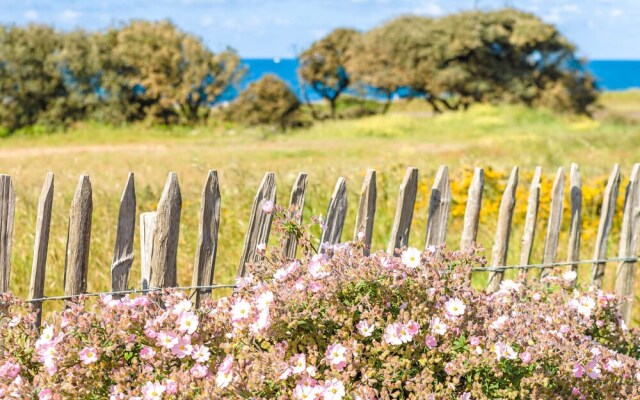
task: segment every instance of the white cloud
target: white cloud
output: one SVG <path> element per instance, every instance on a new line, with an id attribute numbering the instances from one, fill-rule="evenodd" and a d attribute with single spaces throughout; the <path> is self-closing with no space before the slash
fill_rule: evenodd
<path id="1" fill-rule="evenodd" d="M 417 7 L 412 11 L 416 14 L 419 14 L 433 16 L 439 16 L 444 14 L 444 10 L 436 3 L 427 3 L 425 4 Z"/>
<path id="2" fill-rule="evenodd" d="M 615 8 L 611 10 L 610 15 L 615 18 L 621 17 L 623 15 L 623 11 L 621 9 Z"/>
<path id="3" fill-rule="evenodd" d="M 59 18 L 64 21 L 74 21 L 80 17 L 83 14 L 79 12 L 74 10 L 68 9 L 66 9 L 59 14 Z"/>
<path id="4" fill-rule="evenodd" d="M 26 20 L 31 21 L 37 20 L 39 15 L 37 11 L 35 10 L 27 10 L 24 14 L 24 16 Z"/>
<path id="5" fill-rule="evenodd" d="M 202 18 L 200 24 L 203 27 L 209 27 L 213 25 L 214 21 L 214 19 L 213 18 L 209 16 L 206 16 Z"/>

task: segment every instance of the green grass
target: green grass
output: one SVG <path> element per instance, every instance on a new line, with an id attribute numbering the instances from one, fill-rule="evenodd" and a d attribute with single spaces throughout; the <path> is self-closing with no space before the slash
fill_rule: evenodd
<path id="1" fill-rule="evenodd" d="M 235 275 L 253 197 L 264 173 L 269 170 L 276 173 L 279 203 L 288 201 L 291 185 L 299 171 L 310 174 L 305 219 L 325 212 L 336 179 L 341 176 L 347 179 L 349 208 L 343 239 L 351 238 L 361 182 L 368 167 L 378 170 L 378 202 L 373 244 L 375 248 L 385 249 L 395 210 L 398 187 L 408 166 L 418 167 L 420 171 L 420 188 L 414 215 L 412 245 L 421 246 L 425 233 L 429 190 L 436 170 L 441 163 L 449 166 L 452 181 L 460 180 L 472 166 L 481 166 L 505 173 L 516 164 L 523 172 L 519 190 L 526 192 L 530 174 L 536 165 L 542 165 L 548 181 L 558 167 L 578 162 L 585 180 L 605 178 L 614 163 L 620 163 L 626 180 L 634 162 L 640 161 L 640 127 L 632 119 L 604 117 L 594 120 L 583 117 L 559 116 L 548 110 L 533 110 L 516 106 L 475 106 L 467 111 L 433 116 L 425 105 L 414 101 L 408 104 L 394 104 L 389 114 L 353 120 L 324 121 L 309 128 L 278 134 L 270 134 L 264 129 L 239 129 L 223 125 L 192 128 L 181 127 L 168 129 L 138 125 L 114 128 L 89 123 L 76 126 L 66 132 L 47 135 L 18 134 L 0 141 L 0 171 L 13 177 L 17 198 L 11 290 L 23 297 L 28 293 L 38 196 L 46 171 L 56 173 L 54 206 L 45 291 L 48 296 L 62 293 L 68 209 L 80 173 L 88 173 L 92 180 L 94 207 L 88 291 L 108 290 L 119 200 L 128 172 L 135 171 L 138 212 L 155 210 L 168 171 L 178 172 L 183 198 L 183 206 L 178 259 L 180 284 L 190 284 L 195 251 L 200 193 L 208 169 L 217 169 L 220 176 L 222 199 L 220 242 L 215 280 L 219 283 L 230 283 Z M 603 98 L 603 111 L 621 116 L 636 112 L 627 103 L 640 104 L 638 93 L 606 94 Z M 479 239 L 488 249 L 492 246 L 494 215 L 483 216 Z M 513 231 L 509 263 L 517 263 L 522 226 L 516 224 Z M 451 221 L 448 241 L 453 247 L 459 240 L 461 221 L 455 216 Z M 533 262 L 540 262 L 545 220 L 540 220 Z M 139 258 L 137 253 L 131 276 L 131 285 L 139 284 Z M 591 258 L 592 243 L 584 243 L 583 258 Z M 616 267 L 611 264 L 607 272 L 609 287 Z M 566 240 L 560 244 L 559 259 L 565 256 Z M 610 254 L 617 254 L 617 243 L 613 237 Z M 585 266 L 581 277 L 585 280 L 590 268 Z M 454 201 L 465 201 L 460 195 Z"/>

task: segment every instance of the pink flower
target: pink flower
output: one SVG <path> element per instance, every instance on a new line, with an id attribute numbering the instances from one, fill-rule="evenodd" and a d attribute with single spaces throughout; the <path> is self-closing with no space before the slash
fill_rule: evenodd
<path id="1" fill-rule="evenodd" d="M 459 398 L 459 400 L 471 400 L 471 393 L 467 392 L 464 392 Z"/>
<path id="2" fill-rule="evenodd" d="M 263 212 L 267 213 L 265 214 L 270 214 L 273 212 L 274 208 L 274 202 L 270 200 L 268 200 L 263 203 L 262 208 Z"/>
<path id="3" fill-rule="evenodd" d="M 46 388 L 41 390 L 38 393 L 38 399 L 41 400 L 52 400 L 53 398 L 53 394 L 51 389 Z"/>
<path id="4" fill-rule="evenodd" d="M 89 348 L 85 348 L 79 352 L 79 357 L 83 364 L 88 365 L 93 363 L 97 361 L 98 360 L 97 351 L 94 347 L 87 347 Z"/>
<path id="5" fill-rule="evenodd" d="M 230 384 L 233 379 L 233 375 L 232 368 L 234 359 L 232 355 L 227 355 L 221 364 L 219 365 L 216 377 L 216 386 L 220 388 L 225 388 Z"/>
<path id="6" fill-rule="evenodd" d="M 266 251 L 267 246 L 266 243 L 260 243 L 256 245 L 256 249 L 258 252 L 262 252 Z"/>
<path id="7" fill-rule="evenodd" d="M 171 379 L 167 379 L 164 381 L 164 385 L 166 389 L 166 393 L 169 394 L 173 394 L 177 393 L 178 389 L 177 383 L 173 380 Z"/>
<path id="8" fill-rule="evenodd" d="M 577 387 L 573 387 L 571 392 L 573 396 L 577 396 L 576 397 L 580 395 L 580 391 Z"/>
<path id="9" fill-rule="evenodd" d="M 153 348 L 149 347 L 144 347 L 140 352 L 140 357 L 145 360 L 149 360 L 153 358 L 156 354 L 156 352 Z"/>
<path id="10" fill-rule="evenodd" d="M 162 396 L 166 389 L 164 385 L 159 382 L 151 382 L 149 381 L 143 386 L 142 391 L 145 400 L 161 400 Z"/>
<path id="11" fill-rule="evenodd" d="M 528 364 L 531 362 L 532 356 L 529 352 L 526 351 L 520 354 L 520 358 L 524 364 Z"/>
<path id="12" fill-rule="evenodd" d="M 157 336 L 157 341 L 159 345 L 165 347 L 166 349 L 170 349 L 172 348 L 178 343 L 179 339 L 175 334 L 171 332 L 167 332 L 163 331 L 164 332 L 160 332 Z"/>
<path id="13" fill-rule="evenodd" d="M 600 368 L 597 363 L 596 360 L 593 360 L 586 364 L 585 369 L 586 372 L 588 376 L 592 379 L 599 379 L 601 376 L 601 372 Z"/>
<path id="14" fill-rule="evenodd" d="M 196 362 L 203 363 L 209 360 L 210 356 L 210 351 L 208 347 L 204 345 L 194 345 L 192 351 L 191 356 Z"/>
<path id="15" fill-rule="evenodd" d="M 318 399 L 318 396 L 320 396 L 322 389 L 320 386 L 315 386 L 314 382 L 307 381 L 303 382 L 299 382 L 296 386 L 293 391 L 293 398 L 299 400 L 313 400 Z"/>
<path id="16" fill-rule="evenodd" d="M 177 343 L 171 348 L 171 353 L 178 358 L 183 358 L 189 355 L 193 352 L 193 346 L 192 348 L 190 337 L 186 336 L 178 339 Z"/>
<path id="17" fill-rule="evenodd" d="M 324 385 L 324 389 L 322 393 L 324 400 L 340 400 L 346 395 L 345 388 L 342 382 L 334 378 L 333 379 L 326 381 Z"/>
<path id="18" fill-rule="evenodd" d="M 434 335 L 431 335 L 427 336 L 425 341 L 427 346 L 430 349 L 437 347 L 437 340 Z"/>
<path id="19" fill-rule="evenodd" d="M 185 313 L 190 311 L 192 307 L 192 304 L 190 300 L 184 299 L 186 300 L 182 300 L 175 304 L 172 310 L 173 314 L 178 315 Z"/>
<path id="20" fill-rule="evenodd" d="M 361 320 L 355 327 L 359 330 L 358 331 L 362 336 L 367 337 L 371 336 L 375 327 L 375 324 L 371 324 L 370 326 L 367 320 Z"/>
<path id="21" fill-rule="evenodd" d="M 574 365 L 573 370 L 573 374 L 575 378 L 582 378 L 584 374 L 585 370 L 584 369 L 580 364 L 576 362 Z"/>
<path id="22" fill-rule="evenodd" d="M 331 367 L 339 371 L 340 371 L 346 367 L 347 348 L 343 346 L 339 343 L 334 343 L 327 348 L 326 353 L 327 360 L 328 360 Z"/>
<path id="23" fill-rule="evenodd" d="M 295 374 L 299 374 L 305 371 L 306 367 L 306 358 L 305 354 L 297 354 L 292 357 L 291 362 L 291 371 Z"/>
<path id="24" fill-rule="evenodd" d="M 434 318 L 431 324 L 431 328 L 432 332 L 438 335 L 443 335 L 446 333 L 447 329 L 447 325 L 443 322 L 439 319 L 441 318 L 435 317 L 437 318 Z"/>
<path id="25" fill-rule="evenodd" d="M 394 345 L 400 345 L 403 343 L 401 335 L 401 330 L 403 329 L 403 325 L 400 323 L 392 323 L 386 327 L 384 333 L 383 338 L 387 344 Z"/>
<path id="26" fill-rule="evenodd" d="M 196 378 L 198 379 L 203 378 L 207 375 L 208 371 L 208 369 L 206 365 L 200 364 L 196 364 L 190 369 L 190 373 Z"/>
<path id="27" fill-rule="evenodd" d="M 407 331 L 409 335 L 414 336 L 418 333 L 419 329 L 419 324 L 416 322 L 412 320 L 410 320 L 405 326 L 405 328 Z"/>

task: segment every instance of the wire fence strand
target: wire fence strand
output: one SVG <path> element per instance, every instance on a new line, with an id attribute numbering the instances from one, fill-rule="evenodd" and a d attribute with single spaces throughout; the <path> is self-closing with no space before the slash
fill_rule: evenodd
<path id="1" fill-rule="evenodd" d="M 217 285 L 199 286 L 185 286 L 169 288 L 157 288 L 135 289 L 120 291 L 87 293 L 76 295 L 64 296 L 47 296 L 40 298 L 25 300 L 30 303 L 50 301 L 71 300 L 83 297 L 93 297 L 113 295 L 143 294 L 161 291 L 166 289 L 181 290 L 187 291 L 192 290 L 210 291 L 220 289 L 235 289 L 237 286 L 233 284 L 215 284 Z M 544 264 L 519 265 L 515 265 L 488 267 L 473 267 L 472 272 L 503 272 L 507 270 L 517 270 L 544 269 L 585 264 L 597 264 L 613 262 L 617 262 L 632 263 L 637 262 L 640 258 L 636 257 L 617 257 L 615 258 L 585 260 L 548 263 Z"/>

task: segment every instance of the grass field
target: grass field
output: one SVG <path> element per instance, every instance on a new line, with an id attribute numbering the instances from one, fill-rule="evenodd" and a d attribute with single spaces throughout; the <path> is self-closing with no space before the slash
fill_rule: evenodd
<path id="1" fill-rule="evenodd" d="M 378 206 L 373 243 L 375 248 L 386 248 L 396 203 L 398 187 L 408 165 L 420 169 L 420 185 L 413 223 L 412 245 L 419 246 L 424 239 L 430 187 L 439 164 L 449 165 L 454 194 L 448 241 L 452 247 L 458 243 L 469 175 L 474 165 L 488 168 L 486 202 L 482 213 L 479 240 L 487 248 L 491 247 L 500 194 L 508 171 L 517 164 L 522 170 L 509 262 L 517 263 L 528 185 L 535 165 L 541 165 L 545 173 L 536 247 L 532 261 L 540 261 L 548 204 L 550 183 L 558 167 L 568 168 L 571 162 L 579 162 L 588 199 L 585 209 L 585 235 L 583 239 L 582 258 L 591 258 L 600 194 L 613 163 L 621 164 L 624 185 L 634 162 L 640 162 L 640 125 L 636 116 L 640 109 L 640 91 L 603 95 L 602 106 L 597 118 L 559 116 L 549 111 L 510 106 L 475 106 L 468 111 L 432 116 L 421 103 L 395 105 L 388 115 L 352 120 L 321 122 L 310 128 L 274 135 L 260 129 L 233 129 L 223 126 L 167 129 L 138 126 L 113 128 L 90 124 L 77 126 L 66 133 L 32 136 L 22 134 L 0 140 L 0 173 L 12 175 L 17 198 L 11 290 L 21 296 L 26 296 L 30 278 L 37 200 L 46 171 L 54 172 L 56 186 L 45 290 L 48 296 L 62 293 L 68 210 L 80 173 L 89 173 L 93 185 L 94 207 L 88 291 L 108 290 L 119 199 L 129 170 L 135 172 L 139 212 L 155 210 L 168 171 L 178 172 L 183 198 L 183 206 L 178 259 L 180 284 L 190 284 L 195 250 L 200 193 L 208 169 L 218 169 L 223 197 L 216 283 L 228 283 L 234 279 L 252 201 L 263 174 L 268 170 L 276 173 L 280 202 L 288 201 L 291 185 L 299 171 L 310 174 L 305 218 L 324 213 L 336 179 L 341 176 L 347 179 L 349 210 L 343 239 L 351 238 L 360 186 L 367 168 L 378 170 Z M 613 230 L 609 253 L 616 256 L 619 219 Z M 132 271 L 131 285 L 139 285 L 139 260 L 137 256 Z M 611 287 L 615 273 L 615 264 L 607 267 L 607 286 Z M 567 238 L 562 236 L 558 258 L 566 257 Z M 581 266 L 581 281 L 587 281 L 591 266 Z M 477 283 L 481 286 L 484 276 L 477 276 Z M 568 221 L 566 217 L 562 230 L 567 231 Z"/>

